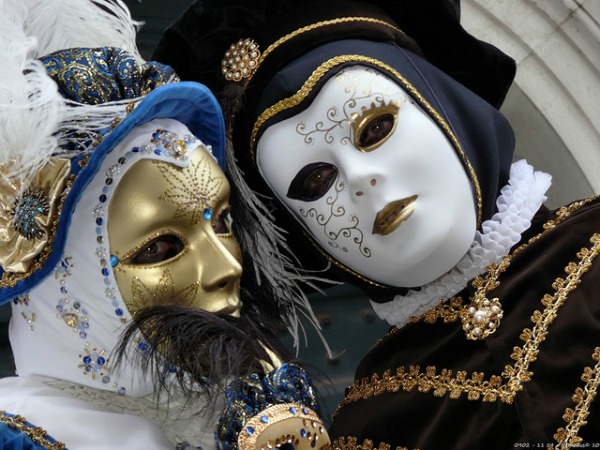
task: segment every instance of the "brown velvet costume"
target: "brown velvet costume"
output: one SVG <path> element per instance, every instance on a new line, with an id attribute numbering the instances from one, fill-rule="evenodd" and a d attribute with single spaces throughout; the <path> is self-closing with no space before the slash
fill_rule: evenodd
<path id="1" fill-rule="evenodd" d="M 498 329 L 484 340 L 467 340 L 463 331 L 459 304 L 467 305 L 476 290 L 471 284 L 451 301 L 417 318 L 399 330 L 393 329 L 367 354 L 357 369 L 355 384 L 349 388 L 345 399 L 336 412 L 330 432 L 339 447 L 351 449 L 388 446 L 392 448 L 425 449 L 458 449 L 559 448 L 600 446 L 600 399 L 594 399 L 600 382 L 600 260 L 595 259 L 600 250 L 600 199 L 587 199 L 550 213 L 544 208 L 536 216 L 530 228 L 509 255 L 510 265 L 498 278 L 499 286 L 487 292 L 486 298 L 499 298 L 504 314 Z"/>

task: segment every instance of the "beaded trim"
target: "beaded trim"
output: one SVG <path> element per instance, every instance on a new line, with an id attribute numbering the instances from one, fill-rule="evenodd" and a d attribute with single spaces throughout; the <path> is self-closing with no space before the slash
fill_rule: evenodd
<path id="1" fill-rule="evenodd" d="M 366 17 L 346 17 L 323 21 L 303 27 L 288 34 L 280 38 L 269 46 L 264 53 L 260 53 L 258 44 L 250 38 L 242 39 L 230 46 L 221 62 L 222 70 L 222 74 L 226 80 L 238 82 L 244 79 L 251 79 L 260 66 L 265 60 L 267 56 L 283 44 L 299 35 L 319 28 L 343 23 L 362 22 L 377 24 L 394 30 L 404 34 L 400 29 L 382 20 Z"/>
<path id="2" fill-rule="evenodd" d="M 435 366 L 427 366 L 423 373 L 419 365 L 410 365 L 406 371 L 405 367 L 398 367 L 394 375 L 390 369 L 383 372 L 382 377 L 375 373 L 369 378 L 364 378 L 349 387 L 346 397 L 338 407 L 334 416 L 346 405 L 360 400 L 364 400 L 388 392 L 396 392 L 401 389 L 408 392 L 416 388 L 423 393 L 433 391 L 433 395 L 440 397 L 446 395 L 453 399 L 459 398 L 465 392 L 469 400 L 481 400 L 485 402 L 501 401 L 511 405 L 517 393 L 523 389 L 523 384 L 530 381 L 534 374 L 528 367 L 536 358 L 540 344 L 545 340 L 549 327 L 557 316 L 557 311 L 565 302 L 569 293 L 578 287 L 581 277 L 590 267 L 594 258 L 600 254 L 600 234 L 595 233 L 590 239 L 591 248 L 582 248 L 577 254 L 580 263 L 570 262 L 565 268 L 566 278 L 559 277 L 551 284 L 555 295 L 545 294 L 540 302 L 545 308 L 543 312 L 536 310 L 532 315 L 533 328 L 525 328 L 519 336 L 524 343 L 523 347 L 515 347 L 510 357 L 515 361 L 515 365 L 506 365 L 501 375 L 492 375 L 486 379 L 484 372 L 472 372 L 469 377 L 466 371 L 458 371 L 454 374 L 451 369 L 442 369 L 439 374 Z"/>
<path id="3" fill-rule="evenodd" d="M 295 403 L 285 403 L 271 406 L 250 419 L 244 426 L 238 437 L 238 449 L 243 450 L 257 449 L 257 442 L 262 433 L 268 434 L 267 430 L 277 428 L 286 434 L 279 435 L 271 433 L 270 437 L 260 450 L 278 449 L 289 444 L 295 448 L 312 448 L 323 450 L 330 448 L 328 437 L 323 424 L 318 415 L 311 409 Z M 290 422 L 286 424 L 282 426 L 282 422 Z M 295 419 L 291 423 L 289 419 Z"/>
<path id="4" fill-rule="evenodd" d="M 19 431 L 28 436 L 31 440 L 49 450 L 65 450 L 66 448 L 65 444 L 57 441 L 53 443 L 47 436 L 49 433 L 40 427 L 35 427 L 27 422 L 26 419 L 19 415 L 12 416 L 8 416 L 4 411 L 0 411 L 0 422 L 5 424 L 11 428 Z"/>
<path id="5" fill-rule="evenodd" d="M 570 449 L 576 447 L 583 447 L 583 439 L 577 436 L 580 428 L 588 423 L 587 418 L 591 404 L 596 396 L 600 385 L 600 347 L 596 347 L 592 356 L 593 360 L 597 362 L 594 368 L 586 367 L 581 377 L 582 381 L 586 383 L 584 388 L 577 387 L 572 398 L 575 403 L 575 408 L 566 408 L 563 418 L 568 425 L 564 428 L 559 428 L 554 436 L 558 443 L 557 447 L 552 447 L 552 449 Z"/>
<path id="6" fill-rule="evenodd" d="M 377 446 L 374 445 L 373 440 L 365 439 L 362 444 L 358 444 L 357 438 L 353 436 L 346 437 L 341 437 L 335 440 L 332 445 L 335 450 L 391 450 L 392 448 L 390 444 L 384 443 L 382 442 Z M 408 450 L 408 447 L 397 446 L 394 450 Z"/>

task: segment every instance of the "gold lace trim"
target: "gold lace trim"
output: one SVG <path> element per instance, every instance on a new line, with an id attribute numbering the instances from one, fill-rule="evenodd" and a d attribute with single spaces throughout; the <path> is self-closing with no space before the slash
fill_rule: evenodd
<path id="1" fill-rule="evenodd" d="M 498 264 L 491 264 L 486 270 L 487 274 L 484 279 L 480 276 L 473 279 L 472 286 L 477 289 L 473 297 L 475 300 L 486 296 L 488 292 L 496 288 L 500 284 L 497 280 L 500 274 L 506 270 L 510 264 L 513 258 L 534 242 L 538 240 L 548 231 L 554 228 L 579 209 L 586 204 L 598 198 L 598 195 L 587 199 L 571 203 L 558 209 L 555 213 L 555 218 L 548 221 L 543 225 L 543 231 L 515 249 Z M 444 300 L 433 308 L 422 314 L 411 318 L 411 323 L 422 322 L 432 324 L 441 319 L 446 323 L 454 322 L 459 319 L 463 319 L 467 313 L 469 305 L 464 307 L 462 297 L 454 297 L 446 302 Z M 397 328 L 393 327 L 383 338 L 396 332 Z"/>
<path id="2" fill-rule="evenodd" d="M 347 404 L 382 394 L 386 392 L 411 391 L 416 388 L 420 392 L 426 393 L 432 391 L 434 396 L 441 397 L 448 394 L 453 400 L 459 398 L 465 392 L 469 400 L 481 400 L 485 402 L 501 401 L 511 405 L 517 393 L 523 389 L 523 384 L 532 380 L 533 372 L 529 370 L 529 365 L 536 360 L 539 346 L 546 338 L 549 327 L 557 316 L 557 311 L 565 302 L 569 293 L 577 287 L 581 277 L 590 267 L 594 258 L 600 253 L 600 234 L 594 234 L 590 240 L 593 245 L 589 248 L 582 248 L 577 254 L 580 263 L 570 262 L 565 268 L 566 278 L 559 277 L 551 284 L 555 295 L 545 294 L 540 302 L 545 308 L 543 312 L 536 310 L 532 315 L 533 328 L 525 328 L 519 337 L 525 344 L 521 347 L 514 347 L 510 356 L 515 361 L 515 365 L 506 365 L 501 375 L 492 375 L 486 380 L 484 372 L 474 372 L 468 375 L 466 371 L 453 371 L 449 369 L 442 369 L 438 372 L 435 366 L 427 366 L 423 372 L 419 365 L 410 365 L 407 371 L 403 366 L 397 369 L 394 375 L 391 370 L 385 370 L 381 377 L 375 373 L 369 378 L 364 378 L 349 387 L 346 397 L 338 407 L 334 416 Z"/>
<path id="3" fill-rule="evenodd" d="M 10 427 L 27 435 L 34 442 L 43 446 L 49 450 L 64 450 L 67 448 L 63 443 L 59 442 L 52 443 L 47 438 L 47 432 L 40 427 L 34 427 L 26 423 L 26 419 L 18 415 L 7 417 L 4 411 L 0 411 L 0 422 L 4 423 Z"/>
<path id="4" fill-rule="evenodd" d="M 554 436 L 557 441 L 557 446 L 551 448 L 558 450 L 566 450 L 571 448 L 584 446 L 582 438 L 577 436 L 580 428 L 587 424 L 587 418 L 589 414 L 589 409 L 597 393 L 600 382 L 600 347 L 596 347 L 592 356 L 593 360 L 597 362 L 593 369 L 589 367 L 585 368 L 581 378 L 586 383 L 583 388 L 577 387 L 572 397 L 575 404 L 575 408 L 566 408 L 563 417 L 564 421 L 568 424 L 565 428 L 559 428 Z"/>
<path id="5" fill-rule="evenodd" d="M 255 145 L 258 132 L 265 122 L 283 111 L 299 105 L 310 93 L 322 77 L 333 68 L 346 62 L 367 63 L 387 71 L 392 74 L 402 83 L 402 87 L 411 93 L 435 120 L 450 140 L 468 171 L 476 191 L 478 211 L 478 225 L 482 219 L 482 197 L 480 184 L 476 174 L 453 131 L 442 116 L 427 101 L 409 81 L 396 70 L 388 65 L 376 59 L 360 55 L 342 55 L 330 59 L 316 68 L 297 93 L 292 96 L 282 100 L 271 106 L 261 113 L 254 124 L 250 140 L 250 147 L 251 157 L 255 162 L 256 152 Z M 267 50 L 263 56 L 267 54 Z"/>
<path id="6" fill-rule="evenodd" d="M 378 446 L 374 446 L 373 440 L 365 439 L 362 444 L 358 444 L 357 437 L 349 436 L 345 438 L 341 437 L 337 439 L 333 442 L 332 446 L 334 450 L 392 450 L 391 445 L 381 442 Z M 408 447 L 397 446 L 394 450 L 408 450 Z"/>

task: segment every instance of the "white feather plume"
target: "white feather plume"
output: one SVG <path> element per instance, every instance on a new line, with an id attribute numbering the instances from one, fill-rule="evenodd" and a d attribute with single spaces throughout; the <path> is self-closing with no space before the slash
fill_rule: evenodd
<path id="1" fill-rule="evenodd" d="M 36 38 L 25 34 L 24 27 L 27 17 L 27 10 L 23 3 L 12 0 L 0 0 L 1 13 L 0 18 L 0 67 L 0 150 L 0 162 L 11 169 L 10 178 L 21 186 L 27 185 L 31 176 L 46 163 L 56 147 L 56 140 L 53 135 L 56 130 L 63 101 L 53 80 L 48 76 L 44 67 L 40 62 L 32 59 L 36 46 Z"/>
<path id="2" fill-rule="evenodd" d="M 91 47 L 110 46 L 123 49 L 134 55 L 139 63 L 143 62 L 136 45 L 136 32 L 141 23 L 134 21 L 125 3 L 121 0 L 10 0 L 24 3 L 29 13 L 25 31 L 30 35 L 37 36 L 39 43 L 36 58 L 63 49 L 79 47 Z"/>

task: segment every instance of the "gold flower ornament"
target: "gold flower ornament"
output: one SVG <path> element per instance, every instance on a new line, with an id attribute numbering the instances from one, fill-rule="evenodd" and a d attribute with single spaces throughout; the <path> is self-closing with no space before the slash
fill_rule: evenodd
<path id="1" fill-rule="evenodd" d="M 28 272 L 36 257 L 43 251 L 49 240 L 52 221 L 56 208 L 70 172 L 70 160 L 51 157 L 48 162 L 34 175 L 26 186 L 9 174 L 13 173 L 18 161 L 7 164 L 0 164 L 0 265 L 5 272 L 21 273 Z"/>

